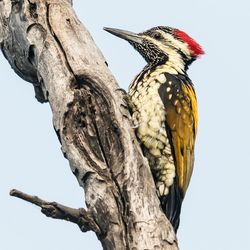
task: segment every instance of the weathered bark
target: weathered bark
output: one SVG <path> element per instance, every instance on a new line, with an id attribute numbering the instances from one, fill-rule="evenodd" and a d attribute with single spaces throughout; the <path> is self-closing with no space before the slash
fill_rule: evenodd
<path id="1" fill-rule="evenodd" d="M 62 145 L 62 150 L 65 156 L 69 161 L 72 171 L 85 191 L 87 210 L 72 209 L 56 203 L 50 203 L 42 200 L 37 197 L 27 195 L 15 190 L 11 194 L 40 206 L 46 215 L 55 218 L 66 219 L 79 225 L 81 220 L 83 231 L 93 230 L 101 242 L 104 249 L 161 249 L 174 250 L 178 249 L 176 237 L 170 224 L 160 208 L 151 173 L 147 162 L 143 156 L 132 127 L 126 103 L 126 93 L 121 90 L 107 67 L 104 59 L 88 32 L 76 17 L 71 5 L 71 1 L 61 0 L 0 0 L 0 42 L 2 51 L 16 73 L 34 86 L 37 100 L 41 102 L 49 102 L 53 113 L 53 122 L 55 130 Z"/>

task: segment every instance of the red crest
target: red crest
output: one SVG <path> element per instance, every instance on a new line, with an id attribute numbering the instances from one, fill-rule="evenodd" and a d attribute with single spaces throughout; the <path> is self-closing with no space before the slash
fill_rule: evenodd
<path id="1" fill-rule="evenodd" d="M 201 46 L 192 38 L 186 33 L 180 30 L 176 29 L 174 29 L 174 35 L 179 39 L 184 42 L 188 44 L 188 47 L 192 53 L 192 57 L 193 56 L 197 57 L 205 53 Z"/>

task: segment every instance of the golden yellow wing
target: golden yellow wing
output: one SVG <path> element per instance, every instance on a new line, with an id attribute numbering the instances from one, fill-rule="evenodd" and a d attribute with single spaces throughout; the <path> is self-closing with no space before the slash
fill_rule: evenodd
<path id="1" fill-rule="evenodd" d="M 197 102 L 195 92 L 189 79 L 183 76 L 182 78 L 169 75 L 167 77 L 167 83 L 166 81 L 167 86 L 161 88 L 159 92 L 166 109 L 166 120 L 167 128 L 169 135 L 172 139 L 172 144 L 175 158 L 177 175 L 177 183 L 182 191 L 184 196 L 188 186 L 192 174 L 194 162 L 194 146 L 197 129 L 198 117 L 197 106 Z M 163 90 L 166 93 L 162 93 Z"/>

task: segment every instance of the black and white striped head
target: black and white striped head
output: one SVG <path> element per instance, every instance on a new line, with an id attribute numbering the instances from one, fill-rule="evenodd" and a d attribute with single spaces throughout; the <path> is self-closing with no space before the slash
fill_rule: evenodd
<path id="1" fill-rule="evenodd" d="M 150 29 L 144 32 L 138 34 L 131 32 L 118 29 L 108 28 L 103 29 L 114 35 L 126 40 L 143 56 L 147 63 L 156 65 L 164 63 L 168 61 L 174 64 L 179 66 L 181 68 L 185 69 L 198 57 L 205 53 L 201 47 L 197 42 L 184 32 L 174 28 L 163 26 L 159 26 Z"/>

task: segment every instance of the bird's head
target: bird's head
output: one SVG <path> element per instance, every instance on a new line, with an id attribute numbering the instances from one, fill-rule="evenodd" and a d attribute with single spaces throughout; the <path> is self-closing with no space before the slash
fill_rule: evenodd
<path id="1" fill-rule="evenodd" d="M 183 69 L 187 69 L 190 64 L 201 55 L 205 53 L 204 52 L 200 45 L 193 39 L 183 31 L 173 28 L 163 26 L 159 26 L 150 29 L 144 32 L 138 34 L 131 32 L 123 30 L 110 28 L 104 28 L 104 30 L 116 36 L 126 40 L 142 55 L 149 65 L 150 64 L 157 65 L 169 62 Z"/>

